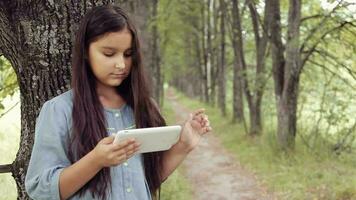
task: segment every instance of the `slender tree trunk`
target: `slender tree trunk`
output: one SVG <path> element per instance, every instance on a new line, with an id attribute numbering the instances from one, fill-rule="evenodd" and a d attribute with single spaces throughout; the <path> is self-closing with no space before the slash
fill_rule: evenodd
<path id="1" fill-rule="evenodd" d="M 239 13 L 238 6 L 238 0 L 233 0 L 232 17 L 232 41 L 234 52 L 234 57 L 233 80 L 233 122 L 245 123 L 245 119 L 243 109 L 243 87 L 244 89 L 242 78 L 243 65 L 245 65 L 244 57 L 242 56 L 243 52 L 243 46 L 240 34 L 242 30 L 241 29 Z M 245 127 L 246 129 L 246 124 Z"/>
<path id="2" fill-rule="evenodd" d="M 219 107 L 224 117 L 225 115 L 226 117 L 226 88 L 225 84 L 226 82 L 225 65 L 225 15 L 226 9 L 224 0 L 220 0 L 220 50 L 220 61 L 218 79 L 218 89 L 219 87 L 218 94 L 218 101 Z"/>
<path id="3" fill-rule="evenodd" d="M 247 1 L 251 17 L 251 20 L 255 39 L 256 59 L 255 61 L 256 65 L 255 75 L 254 82 L 254 90 L 253 95 L 251 94 L 252 99 L 251 103 L 249 100 L 250 116 L 250 135 L 258 135 L 262 133 L 262 125 L 261 106 L 264 88 L 267 82 L 267 77 L 265 71 L 266 51 L 267 53 L 268 35 L 269 30 L 268 28 L 270 17 L 270 8 L 268 3 L 265 5 L 263 23 L 261 21 L 258 13 L 256 7 L 255 2 L 251 0 Z"/>
<path id="4" fill-rule="evenodd" d="M 158 13 L 157 15 L 158 5 L 158 0 L 153 0 L 151 21 L 153 24 L 151 32 L 152 32 L 152 40 L 151 49 L 150 47 L 152 54 L 152 65 L 150 66 L 151 70 L 151 74 L 153 86 L 153 95 L 159 105 L 161 105 L 163 101 L 162 97 L 163 93 L 163 84 L 161 70 L 161 66 L 160 64 L 161 60 L 159 50 L 160 47 L 159 42 L 159 37 L 157 21 Z"/>
<path id="5" fill-rule="evenodd" d="M 212 15 L 211 24 L 213 25 L 211 28 L 211 33 L 212 31 L 211 38 L 212 44 L 211 49 L 210 64 L 211 62 L 210 78 L 211 82 L 210 83 L 210 91 L 211 89 L 210 96 L 210 104 L 214 106 L 215 106 L 217 95 L 216 91 L 218 82 L 219 58 L 220 54 L 218 53 L 219 51 L 218 44 L 219 44 L 218 40 L 218 36 L 219 16 L 218 2 L 217 0 L 213 0 L 212 5 Z"/>
<path id="6" fill-rule="evenodd" d="M 206 74 L 206 85 L 207 85 L 206 89 L 205 98 L 207 103 L 210 103 L 210 95 L 211 89 L 210 87 L 211 83 L 211 79 L 209 75 L 210 75 L 211 71 L 211 67 L 212 45 L 211 27 L 211 23 L 212 17 L 211 18 L 212 11 L 211 4 L 212 6 L 212 1 L 215 1 L 213 0 L 208 0 L 206 8 L 207 8 L 207 17 L 206 21 L 207 25 L 206 27 L 207 35 L 207 57 L 206 70 L 205 68 Z"/>
<path id="7" fill-rule="evenodd" d="M 203 100 L 203 90 L 201 82 L 203 76 L 203 72 L 202 67 L 203 66 L 202 55 L 201 51 L 200 42 L 199 34 L 195 34 L 194 44 L 195 46 L 194 48 L 197 56 L 196 57 L 196 65 L 198 69 L 199 79 L 197 84 L 195 84 L 196 92 L 201 101 Z"/>
<path id="8" fill-rule="evenodd" d="M 202 71 L 203 76 L 202 83 L 203 98 L 205 102 L 208 102 L 209 95 L 208 75 L 208 51 L 206 39 L 205 40 L 207 33 L 207 26 L 208 22 L 207 22 L 209 18 L 206 15 L 207 10 L 206 9 L 206 5 L 205 0 L 204 0 L 201 8 L 202 24 L 202 34 L 201 41 L 202 39 L 203 61 Z M 207 0 L 209 1 L 211 0 Z"/>

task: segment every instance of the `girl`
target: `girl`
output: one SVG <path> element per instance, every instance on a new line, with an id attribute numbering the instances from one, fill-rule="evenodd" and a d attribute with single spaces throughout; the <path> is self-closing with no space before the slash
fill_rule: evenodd
<path id="1" fill-rule="evenodd" d="M 135 128 L 166 126 L 165 122 L 151 97 L 142 65 L 140 47 L 136 30 L 129 18 L 119 7 L 107 6 L 101 6 L 93 9 L 86 14 L 80 26 L 76 39 L 72 63 L 72 89 L 46 102 L 43 106 L 36 123 L 35 140 L 25 182 L 27 193 L 34 199 L 105 199 L 144 200 L 157 197 L 162 182 L 171 174 L 187 155 L 198 143 L 202 135 L 211 130 L 207 117 L 202 109 L 198 110 L 191 114 L 183 125 L 181 136 L 178 142 L 169 150 L 162 152 L 136 154 L 141 145 L 133 139 L 129 139 L 117 144 L 112 143 L 114 138 L 111 134 L 123 129 L 137 127 Z"/>

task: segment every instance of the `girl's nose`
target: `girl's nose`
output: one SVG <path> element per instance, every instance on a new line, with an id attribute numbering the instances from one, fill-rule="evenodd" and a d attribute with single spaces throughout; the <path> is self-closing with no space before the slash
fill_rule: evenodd
<path id="1" fill-rule="evenodd" d="M 125 67 L 124 63 L 116 63 L 115 66 L 115 68 L 120 69 L 124 69 Z"/>
<path id="2" fill-rule="evenodd" d="M 120 56 L 120 59 L 116 62 L 115 67 L 115 68 L 120 69 L 124 69 L 125 67 L 125 65 L 124 60 L 122 56 Z"/>

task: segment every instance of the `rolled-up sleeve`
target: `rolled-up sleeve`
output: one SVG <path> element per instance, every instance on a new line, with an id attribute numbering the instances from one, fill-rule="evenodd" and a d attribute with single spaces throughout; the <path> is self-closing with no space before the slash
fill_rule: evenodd
<path id="1" fill-rule="evenodd" d="M 30 197 L 37 200 L 46 199 L 60 199 L 59 188 L 59 176 L 62 170 L 71 164 L 68 158 L 68 154 L 67 149 L 68 149 L 69 127 L 68 123 L 71 110 L 65 102 L 57 98 L 49 101 L 44 104 L 38 117 L 36 123 L 34 144 L 29 165 L 26 176 L 25 183 L 26 191 Z"/>

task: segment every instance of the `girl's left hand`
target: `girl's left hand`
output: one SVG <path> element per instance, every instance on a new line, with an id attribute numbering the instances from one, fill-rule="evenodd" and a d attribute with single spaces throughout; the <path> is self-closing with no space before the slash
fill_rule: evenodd
<path id="1" fill-rule="evenodd" d="M 178 144 L 183 145 L 188 152 L 194 149 L 198 144 L 202 136 L 208 132 L 212 130 L 208 118 L 208 116 L 204 114 L 205 110 L 203 109 L 199 109 L 194 112 L 190 113 L 189 117 L 184 123 L 182 126 L 182 132 Z"/>

